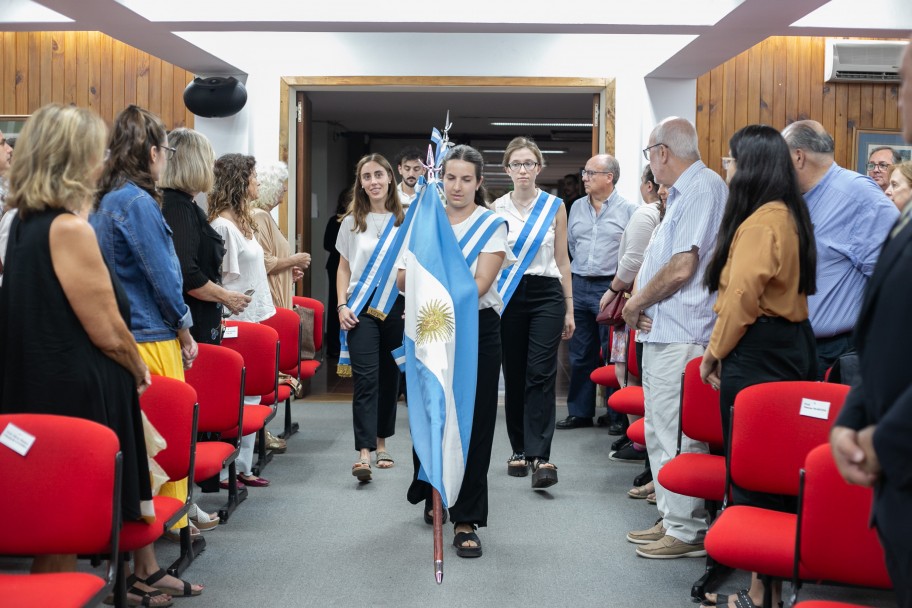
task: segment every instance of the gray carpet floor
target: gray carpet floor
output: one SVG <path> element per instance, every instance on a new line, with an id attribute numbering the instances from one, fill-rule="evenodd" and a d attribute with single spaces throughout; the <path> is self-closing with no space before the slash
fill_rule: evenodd
<path id="1" fill-rule="evenodd" d="M 397 463 L 391 470 L 374 469 L 373 482 L 359 485 L 349 472 L 355 459 L 349 403 L 312 402 L 306 398 L 295 403 L 293 416 L 302 429 L 289 440 L 287 454 L 278 455 L 262 474 L 273 482 L 269 488 L 253 488 L 228 523 L 206 533 L 208 546 L 184 576 L 207 587 L 202 597 L 176 600 L 178 606 L 260 606 L 271 608 L 307 606 L 495 606 L 500 608 L 516 606 L 692 606 L 688 590 L 703 569 L 703 559 L 649 560 L 636 557 L 635 547 L 624 539 L 628 530 L 651 527 L 658 515 L 654 507 L 625 495 L 640 467 L 607 460 L 611 436 L 602 428 L 556 431 L 552 460 L 558 465 L 560 482 L 547 491 L 531 491 L 529 478 L 513 478 L 506 475 L 506 461 L 510 454 L 501 406 L 489 479 L 490 503 L 489 527 L 479 531 L 485 554 L 479 559 L 458 559 L 452 546 L 452 524 L 444 527 L 445 557 L 443 585 L 434 583 L 431 527 L 422 522 L 421 510 L 404 499 L 412 475 L 407 407 L 399 404 L 397 433 L 387 444 Z M 876 606 L 891 606 L 889 594 L 806 585 L 801 598 L 841 599 Z M 225 499 L 222 494 L 197 494 L 200 506 L 213 511 Z M 176 557 L 177 546 L 161 541 L 158 550 L 162 565 Z M 749 582 L 746 573 L 736 573 L 722 587 L 732 592 Z M 281 413 L 270 426 L 277 431 L 282 423 Z M 566 409 L 558 406 L 558 418 L 566 416 Z"/>

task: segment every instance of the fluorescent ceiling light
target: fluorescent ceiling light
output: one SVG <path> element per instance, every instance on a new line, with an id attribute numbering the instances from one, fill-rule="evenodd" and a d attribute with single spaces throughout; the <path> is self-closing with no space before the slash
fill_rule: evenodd
<path id="1" fill-rule="evenodd" d="M 511 127 L 548 127 L 571 128 L 590 128 L 593 126 L 592 122 L 568 121 L 553 121 L 549 122 L 541 121 L 491 121 L 490 126 Z"/>

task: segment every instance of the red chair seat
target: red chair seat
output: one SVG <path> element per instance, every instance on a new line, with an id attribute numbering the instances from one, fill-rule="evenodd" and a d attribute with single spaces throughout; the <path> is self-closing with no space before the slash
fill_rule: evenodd
<path id="1" fill-rule="evenodd" d="M 266 419 L 272 414 L 272 408 L 264 405 L 244 405 L 242 437 L 257 432 L 265 426 Z M 232 438 L 237 436 L 237 426 L 233 430 L 225 431 L 220 435 L 224 438 Z"/>
<path id="2" fill-rule="evenodd" d="M 726 508 L 708 531 L 705 540 L 705 547 L 710 556 L 717 561 L 733 568 L 759 572 L 781 578 L 790 578 L 793 571 L 795 540 L 797 529 L 797 515 L 753 507 L 736 505 Z M 744 538 L 746 534 L 750 535 L 749 543 L 732 542 L 732 539 Z"/>
<path id="3" fill-rule="evenodd" d="M 121 552 L 130 552 L 150 544 L 162 536 L 164 524 L 184 506 L 184 502 L 172 497 L 162 496 L 155 496 L 153 500 L 155 515 L 155 521 L 151 524 L 135 521 L 124 522 L 121 531 L 119 547 Z"/>
<path id="4" fill-rule="evenodd" d="M 610 388 L 619 389 L 620 385 L 617 378 L 614 364 L 609 364 L 598 368 L 591 372 L 590 376 L 590 380 L 597 385 L 605 386 Z"/>
<path id="5" fill-rule="evenodd" d="M 869 608 L 868 606 L 856 604 L 852 604 L 840 602 L 820 600 L 812 600 L 808 601 L 804 601 L 794 604 L 795 608 Z"/>
<path id="6" fill-rule="evenodd" d="M 670 491 L 679 494 L 719 502 L 723 500 L 725 492 L 725 458 L 716 454 L 684 453 L 675 457 L 665 464 L 659 472 L 658 478 L 661 485 Z"/>
<path id="7" fill-rule="evenodd" d="M 104 588 L 106 582 L 97 576 L 86 573 L 46 573 L 42 574 L 0 574 L 0 597 L 4 606 L 14 606 L 20 608 L 46 608 L 50 606 L 57 608 L 81 607 L 89 605 L 94 596 Z"/>
<path id="8" fill-rule="evenodd" d="M 305 379 L 312 378 L 323 364 L 319 361 L 315 360 L 306 360 L 301 362 L 300 367 L 300 379 Z"/>
<path id="9" fill-rule="evenodd" d="M 220 441 L 207 441 L 198 443 L 196 447 L 194 473 L 194 478 L 200 480 L 208 479 L 219 473 L 223 467 L 226 459 L 234 453 L 235 445 Z"/>
<path id="10" fill-rule="evenodd" d="M 262 397 L 261 401 L 261 405 L 272 405 L 278 402 L 283 402 L 291 397 L 292 391 L 290 387 L 286 384 L 279 384 L 278 389 L 278 399 L 275 398 L 275 392 L 272 392 Z M 246 410 L 245 412 L 245 418 L 246 416 Z"/>
<path id="11" fill-rule="evenodd" d="M 645 437 L 645 418 L 641 418 L 629 426 L 626 433 L 628 438 L 632 441 L 639 444 L 644 445 L 646 444 Z"/>
<path id="12" fill-rule="evenodd" d="M 642 386 L 628 386 L 617 391 L 610 395 L 607 402 L 609 407 L 614 411 L 623 414 L 643 416 L 645 411 L 645 400 Z"/>

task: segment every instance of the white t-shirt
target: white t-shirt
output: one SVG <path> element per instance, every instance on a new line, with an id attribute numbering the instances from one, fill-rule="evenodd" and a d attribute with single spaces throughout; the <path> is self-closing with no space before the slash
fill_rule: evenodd
<path id="1" fill-rule="evenodd" d="M 544 237 L 538 250 L 523 275 L 530 275 L 550 277 L 560 279 L 561 275 L 554 256 L 555 246 L 556 214 Z M 506 220 L 509 227 L 509 234 L 507 240 L 507 245 L 512 249 L 525 225 L 528 215 L 514 205 L 509 192 L 493 202 L 493 211 Z M 527 211 L 531 212 L 532 204 Z"/>
<path id="2" fill-rule="evenodd" d="M 233 222 L 221 217 L 216 217 L 210 224 L 223 239 L 226 251 L 221 268 L 222 285 L 225 289 L 241 293 L 253 289 L 252 299 L 245 310 L 237 315 L 231 315 L 230 319 L 252 322 L 260 322 L 274 315 L 276 311 L 270 292 L 265 266 L 263 249 L 254 236 L 247 240 Z"/>
<path id="3" fill-rule="evenodd" d="M 408 210 L 407 209 L 414 201 L 417 195 L 416 193 L 408 194 L 403 190 L 402 183 L 399 183 L 397 187 L 397 193 L 399 197 L 403 210 Z"/>
<path id="4" fill-rule="evenodd" d="M 346 296 L 350 297 L 359 281 L 366 266 L 379 242 L 388 222 L 395 221 L 394 215 L 388 212 L 384 213 L 376 213 L 372 212 L 367 214 L 366 221 L 366 230 L 362 232 L 353 232 L 352 229 L 355 225 L 354 219 L 352 215 L 345 216 L 341 223 L 336 242 L 336 250 L 348 261 L 351 272 L 351 277 L 346 290 Z M 395 226 L 391 229 L 394 236 L 399 227 Z"/>

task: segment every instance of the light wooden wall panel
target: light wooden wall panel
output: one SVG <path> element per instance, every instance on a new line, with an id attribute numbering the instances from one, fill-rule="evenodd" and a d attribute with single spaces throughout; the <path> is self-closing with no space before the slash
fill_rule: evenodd
<path id="1" fill-rule="evenodd" d="M 17 115 L 30 114 L 43 105 L 53 102 L 93 108 L 110 125 L 117 114 L 127 105 L 137 104 L 160 116 L 168 129 L 183 126 L 193 127 L 194 117 L 183 105 L 182 97 L 183 89 L 193 78 L 193 74 L 98 32 L 0 32 L 0 114 Z"/>
<path id="2" fill-rule="evenodd" d="M 771 37 L 697 79 L 696 122 L 701 154 L 707 165 L 721 173 L 721 157 L 728 154 L 728 141 L 733 133 L 745 125 L 760 122 L 781 129 L 794 120 L 811 119 L 819 121 L 835 139 L 835 162 L 847 167 L 852 156 L 853 128 L 897 129 L 899 124 L 898 97 L 898 84 L 844 83 L 823 83 L 825 39 L 818 37 Z"/>

